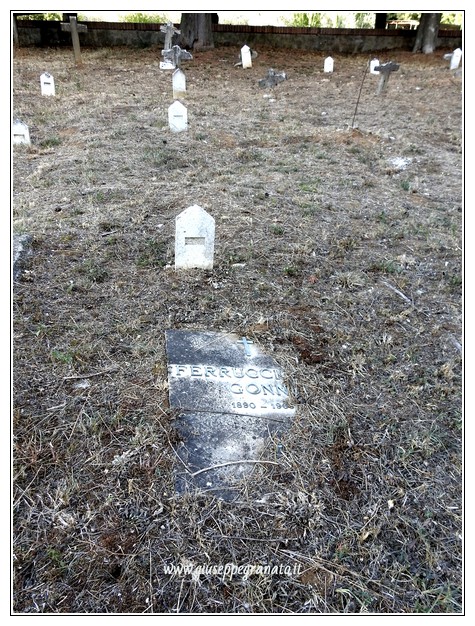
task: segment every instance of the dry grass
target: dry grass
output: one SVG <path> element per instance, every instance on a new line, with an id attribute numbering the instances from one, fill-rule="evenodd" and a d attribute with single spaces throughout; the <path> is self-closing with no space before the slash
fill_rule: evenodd
<path id="1" fill-rule="evenodd" d="M 33 254 L 14 291 L 14 396 L 13 611 L 20 613 L 419 613 L 460 613 L 462 609 L 461 485 L 462 465 L 461 366 L 462 124 L 461 80 L 449 72 L 440 52 L 428 57 L 399 52 L 380 59 L 401 63 L 383 95 L 375 97 L 377 77 L 366 76 L 356 119 L 358 130 L 350 128 L 367 56 L 335 56 L 335 74 L 322 74 L 324 54 L 262 50 L 251 71 L 233 67 L 238 49 L 225 48 L 197 55 L 186 65 L 189 132 L 170 134 L 166 114 L 172 94 L 170 73 L 159 72 L 160 50 L 83 50 L 84 68 L 74 68 L 71 50 L 16 50 L 13 67 L 14 115 L 29 124 L 32 147 L 14 149 L 13 229 L 33 236 Z M 271 440 L 267 458 L 280 463 L 256 465 L 250 481 L 241 483 L 237 503 L 225 503 L 208 494 L 175 495 L 174 414 L 168 409 L 163 331 L 171 327 L 245 333 L 281 362 L 297 405 L 297 416 L 278 457 Z M 173 271 L 174 219 L 178 212 L 197 202 L 215 217 L 217 234 L 214 271 L 179 273 Z M 164 565 L 218 566 L 226 564 L 296 566 L 298 573 L 224 577 L 213 573 L 166 574 Z M 270 67 L 289 74 L 270 100 L 256 85 Z M 56 98 L 39 96 L 39 75 L 46 70 L 55 76 Z"/>

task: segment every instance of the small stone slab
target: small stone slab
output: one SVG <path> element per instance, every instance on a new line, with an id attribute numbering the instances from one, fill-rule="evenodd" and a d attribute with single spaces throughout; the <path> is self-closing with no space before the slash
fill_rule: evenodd
<path id="1" fill-rule="evenodd" d="M 12 256 L 13 278 L 14 281 L 18 280 L 23 267 L 27 258 L 31 253 L 31 245 L 32 239 L 31 235 L 25 235 L 13 235 L 12 242 Z"/>
<path id="2" fill-rule="evenodd" d="M 263 454 L 269 437 L 288 430 L 295 413 L 289 393 L 283 381 L 283 374 L 277 363 L 250 340 L 237 335 L 206 331 L 167 330 L 165 334 L 168 365 L 168 377 L 170 406 L 178 411 L 175 427 L 182 440 L 177 452 L 184 465 L 178 468 L 177 489 L 179 493 L 197 489 L 210 491 L 224 499 L 233 499 L 239 480 L 249 475 L 256 463 L 269 458 Z"/>

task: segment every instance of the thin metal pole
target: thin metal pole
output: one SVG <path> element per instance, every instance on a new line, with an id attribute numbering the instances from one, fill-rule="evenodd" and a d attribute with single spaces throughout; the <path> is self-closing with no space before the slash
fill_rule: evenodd
<path id="1" fill-rule="evenodd" d="M 358 105 L 359 103 L 362 90 L 367 71 L 368 71 L 369 63 L 367 63 L 365 69 L 359 92 L 358 97 L 356 104 L 353 118 L 352 123 L 352 128 L 354 128 L 354 124 L 356 116 Z"/>

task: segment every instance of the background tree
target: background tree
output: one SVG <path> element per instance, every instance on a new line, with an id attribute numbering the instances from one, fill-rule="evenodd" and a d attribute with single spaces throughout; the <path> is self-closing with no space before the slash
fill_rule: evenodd
<path id="1" fill-rule="evenodd" d="M 374 17 L 374 13 L 366 12 L 356 12 L 354 17 L 355 21 L 355 26 L 362 29 L 369 28 L 373 28 Z"/>
<path id="2" fill-rule="evenodd" d="M 416 35 L 416 40 L 412 52 L 415 53 L 421 50 L 425 54 L 429 54 L 433 53 L 436 47 L 439 27 L 442 15 L 442 13 L 422 13 Z"/>
<path id="3" fill-rule="evenodd" d="M 377 29 L 385 29 L 386 27 L 387 15 L 389 14 L 385 13 L 376 13 L 375 15 L 375 19 L 374 28 Z"/>
<path id="4" fill-rule="evenodd" d="M 287 26 L 298 27 L 315 27 L 317 28 L 322 26 L 322 14 L 315 12 L 297 12 L 293 14 L 291 19 L 285 19 L 284 22 Z"/>
<path id="5" fill-rule="evenodd" d="M 179 40 L 180 45 L 184 48 L 191 49 L 197 51 L 210 49 L 214 47 L 212 27 L 213 13 L 182 13 L 180 28 L 181 33 Z"/>

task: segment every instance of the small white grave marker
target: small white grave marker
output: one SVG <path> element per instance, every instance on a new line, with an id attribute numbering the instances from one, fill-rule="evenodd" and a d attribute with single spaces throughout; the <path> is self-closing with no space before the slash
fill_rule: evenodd
<path id="1" fill-rule="evenodd" d="M 459 67 L 462 56 L 462 51 L 459 47 L 452 53 L 450 63 L 450 70 L 454 70 L 458 68 Z"/>
<path id="2" fill-rule="evenodd" d="M 12 132 L 12 140 L 13 144 L 24 144 L 29 145 L 31 144 L 28 126 L 24 123 L 18 119 L 13 123 Z"/>
<path id="3" fill-rule="evenodd" d="M 332 73 L 333 71 L 334 66 L 334 62 L 332 57 L 327 57 L 324 62 L 324 72 L 327 73 Z"/>
<path id="4" fill-rule="evenodd" d="M 370 65 L 370 73 L 373 74 L 378 75 L 379 73 L 379 71 L 374 68 L 378 67 L 380 65 L 380 61 L 376 58 L 375 58 L 371 60 Z"/>
<path id="5" fill-rule="evenodd" d="M 241 54 L 242 66 L 244 69 L 253 67 L 252 66 L 251 50 L 248 45 L 244 45 L 241 49 Z"/>
<path id="6" fill-rule="evenodd" d="M 193 205 L 185 210 L 176 217 L 175 256 L 175 269 L 189 269 L 193 268 L 212 269 L 213 265 L 215 232 L 215 219 L 210 215 L 201 207 L 197 205 Z"/>
<path id="7" fill-rule="evenodd" d="M 169 126 L 171 131 L 175 132 L 179 132 L 186 131 L 188 126 L 187 113 L 187 108 L 180 102 L 177 100 L 169 107 L 168 112 Z"/>
<path id="8" fill-rule="evenodd" d="M 185 96 L 186 92 L 186 81 L 184 72 L 180 69 L 176 69 L 172 76 L 173 93 L 173 97 L 175 100 L 179 99 L 184 96 Z"/>
<path id="9" fill-rule="evenodd" d="M 40 75 L 40 80 L 41 90 L 41 94 L 47 96 L 55 96 L 55 85 L 53 76 L 46 72 Z"/>

